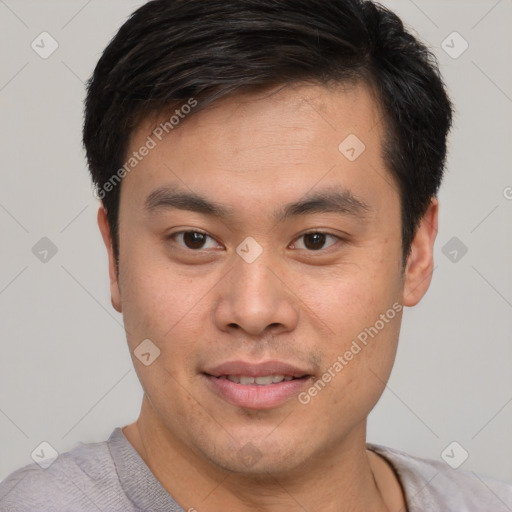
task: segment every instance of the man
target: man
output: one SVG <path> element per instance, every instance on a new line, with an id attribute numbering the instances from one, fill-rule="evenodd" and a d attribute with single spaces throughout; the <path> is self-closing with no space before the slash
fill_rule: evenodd
<path id="1" fill-rule="evenodd" d="M 33 465 L 16 471 L 2 483 L 2 510 L 219 511 L 495 511 L 512 509 L 512 487 L 388 448 L 366 444 L 366 420 L 386 385 L 395 357 L 403 308 L 417 305 L 430 285 L 438 217 L 437 193 L 442 177 L 452 109 L 431 53 L 406 30 L 396 15 L 373 3 L 353 0 L 156 0 L 143 6 L 126 22 L 104 52 L 89 83 L 83 135 L 90 168 L 99 197 L 98 224 L 108 252 L 112 305 L 123 314 L 129 348 L 145 395 L 137 422 L 115 430 L 107 442 L 78 446 L 43 469 Z"/>

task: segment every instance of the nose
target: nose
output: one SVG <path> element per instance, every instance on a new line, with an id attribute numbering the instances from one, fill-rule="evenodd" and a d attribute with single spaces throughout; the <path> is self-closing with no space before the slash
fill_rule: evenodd
<path id="1" fill-rule="evenodd" d="M 299 314 L 298 301 L 292 290 L 291 278 L 275 260 L 266 255 L 264 251 L 257 260 L 250 263 L 235 255 L 234 267 L 219 284 L 219 297 L 215 310 L 215 321 L 218 328 L 223 331 L 239 329 L 252 336 L 260 336 L 268 334 L 275 334 L 294 330 L 298 322 Z"/>

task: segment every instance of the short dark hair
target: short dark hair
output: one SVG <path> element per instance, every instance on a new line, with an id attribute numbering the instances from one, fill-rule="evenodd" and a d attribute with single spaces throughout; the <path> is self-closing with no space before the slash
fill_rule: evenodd
<path id="1" fill-rule="evenodd" d="M 189 116 L 222 97 L 282 85 L 301 82 L 328 85 L 332 83 L 363 82 L 375 89 L 386 130 L 382 150 L 385 163 L 397 186 L 401 201 L 403 266 L 407 258 L 417 227 L 432 198 L 436 196 L 444 171 L 447 135 L 452 122 L 452 106 L 441 77 L 435 56 L 406 29 L 398 16 L 378 3 L 361 0 L 153 0 L 140 7 L 123 25 L 104 51 L 88 83 L 83 138 L 92 179 L 105 208 L 112 235 L 114 253 L 118 259 L 118 215 L 121 184 L 112 186 L 112 178 L 125 162 L 130 136 L 144 119 L 194 99 L 197 104 Z"/>

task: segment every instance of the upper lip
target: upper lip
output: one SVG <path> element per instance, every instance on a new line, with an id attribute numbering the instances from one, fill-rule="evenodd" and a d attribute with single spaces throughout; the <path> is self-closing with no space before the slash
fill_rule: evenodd
<path id="1" fill-rule="evenodd" d="M 312 375 L 309 371 L 294 365 L 284 362 L 274 360 L 258 363 L 253 363 L 242 361 L 229 361 L 208 369 L 203 372 L 207 374 L 216 377 L 225 376 L 247 376 L 254 377 L 276 375 L 291 376 L 297 378 Z"/>

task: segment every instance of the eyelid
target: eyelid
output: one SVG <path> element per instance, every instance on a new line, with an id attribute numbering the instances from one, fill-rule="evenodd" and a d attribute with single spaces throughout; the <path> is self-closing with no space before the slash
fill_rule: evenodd
<path id="1" fill-rule="evenodd" d="M 342 242 L 346 240 L 346 238 L 336 234 L 320 229 L 311 229 L 304 232 L 295 238 L 292 244 L 296 244 L 296 241 L 309 234 L 320 234 L 333 237 Z M 337 246 L 337 242 L 325 248 L 316 250 L 300 249 L 298 250 L 304 250 L 313 254 L 316 253 L 322 253 L 328 251 L 332 247 Z"/>
<path id="2" fill-rule="evenodd" d="M 173 240 L 177 235 L 181 235 L 187 233 L 199 233 L 204 235 L 217 243 L 215 244 L 221 245 L 214 237 L 207 232 L 197 228 L 191 229 L 182 229 L 166 235 L 166 240 Z M 205 249 L 204 248 L 198 249 L 191 249 L 178 243 L 177 244 L 179 248 L 192 252 L 200 252 L 205 250 L 209 250 L 209 248 Z"/>

